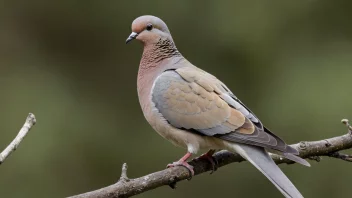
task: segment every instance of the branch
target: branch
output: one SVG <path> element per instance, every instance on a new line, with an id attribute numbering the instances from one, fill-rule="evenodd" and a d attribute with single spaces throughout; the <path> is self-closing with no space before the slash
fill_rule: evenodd
<path id="1" fill-rule="evenodd" d="M 25 122 L 23 126 L 20 130 L 18 134 L 15 138 L 0 154 L 0 164 L 2 164 L 11 153 L 16 150 L 19 145 L 30 130 L 35 123 L 36 123 L 36 119 L 34 115 L 35 114 L 29 113 Z"/>
<path id="2" fill-rule="evenodd" d="M 121 176 L 118 182 L 112 185 L 100 189 L 70 197 L 71 198 L 122 198 L 133 196 L 168 184 L 170 187 L 175 188 L 178 181 L 185 180 L 190 178 L 189 172 L 186 168 L 178 166 L 149 174 L 145 176 L 133 179 L 129 179 L 127 176 L 127 165 L 126 162 L 123 166 Z M 352 148 L 352 128 L 347 119 L 341 120 L 347 127 L 349 132 L 344 135 L 323 140 L 315 141 L 304 141 L 290 146 L 294 147 L 300 152 L 299 157 L 315 160 L 319 162 L 321 160 L 321 156 L 327 156 L 340 159 L 347 161 L 352 161 L 352 156 L 338 153 L 339 151 Z M 218 162 L 218 168 L 234 162 L 239 162 L 246 161 L 239 155 L 223 150 L 213 154 L 214 159 Z M 188 163 L 194 167 L 195 176 L 196 175 L 212 170 L 211 164 L 205 160 L 197 158 Z M 276 154 L 270 154 L 274 161 L 278 164 L 286 163 L 287 164 L 293 164 L 294 162 Z"/>

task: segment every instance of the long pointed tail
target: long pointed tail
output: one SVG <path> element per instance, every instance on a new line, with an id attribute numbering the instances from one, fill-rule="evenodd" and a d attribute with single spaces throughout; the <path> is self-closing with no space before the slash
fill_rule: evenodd
<path id="1" fill-rule="evenodd" d="M 250 162 L 270 180 L 280 191 L 285 197 L 290 198 L 304 198 L 301 194 L 286 176 L 281 170 L 275 163 L 266 151 L 262 148 L 254 146 L 239 144 L 228 143 L 228 149 L 239 154 L 243 157 Z"/>

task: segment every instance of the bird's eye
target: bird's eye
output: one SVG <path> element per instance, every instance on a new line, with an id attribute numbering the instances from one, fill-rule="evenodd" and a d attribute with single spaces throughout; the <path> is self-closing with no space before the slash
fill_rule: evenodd
<path id="1" fill-rule="evenodd" d="M 152 24 L 148 24 L 146 27 L 147 30 L 150 31 L 153 29 L 153 25 Z"/>

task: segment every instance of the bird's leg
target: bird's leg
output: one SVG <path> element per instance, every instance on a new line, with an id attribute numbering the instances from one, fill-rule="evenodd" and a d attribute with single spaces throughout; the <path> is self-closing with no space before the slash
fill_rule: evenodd
<path id="1" fill-rule="evenodd" d="M 212 155 L 216 152 L 215 151 L 214 149 L 210 149 L 208 152 L 200 156 L 199 159 L 204 159 L 210 162 L 212 166 L 212 171 L 209 173 L 211 174 L 216 171 L 218 167 L 217 168 L 218 164 L 218 161 L 216 160 L 215 159 Z"/>
<path id="2" fill-rule="evenodd" d="M 192 153 L 188 152 L 181 158 L 181 159 L 176 162 L 171 163 L 173 164 L 169 164 L 168 163 L 167 168 L 178 166 L 182 166 L 188 169 L 191 175 L 191 179 L 193 175 L 194 177 L 194 173 L 193 166 L 191 166 L 191 165 L 187 163 L 187 160 L 191 157 Z"/>

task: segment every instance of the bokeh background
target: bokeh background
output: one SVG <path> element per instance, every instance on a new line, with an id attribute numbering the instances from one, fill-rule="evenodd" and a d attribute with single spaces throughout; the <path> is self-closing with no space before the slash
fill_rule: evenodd
<path id="1" fill-rule="evenodd" d="M 0 1 L 0 151 L 14 138 L 28 113 L 33 112 L 39 121 L 15 153 L 0 166 L 0 196 L 5 198 L 40 197 L 63 197 L 85 192 L 111 184 L 118 180 L 123 162 L 129 163 L 129 177 L 137 177 L 163 169 L 167 163 L 174 161 L 184 154 L 184 150 L 175 147 L 155 133 L 144 119 L 138 103 L 136 88 L 136 77 L 143 46 L 137 42 L 125 46 L 125 40 L 130 33 L 130 23 L 139 15 L 150 14 L 158 16 L 167 22 L 179 50 L 194 64 L 215 75 L 228 85 L 237 96 L 258 115 L 266 125 L 289 143 L 294 143 L 304 140 L 317 140 L 345 134 L 347 129 L 339 123 L 342 118 L 352 118 L 351 86 L 352 66 L 352 1 L 311 0 L 287 1 L 192 1 L 185 0 L 169 1 L 147 1 L 143 0 L 127 1 L 110 0 L 12 1 Z M 135 196 L 140 198 L 179 197 L 282 197 L 273 185 L 248 163 L 230 164 L 212 175 L 204 174 L 186 182 L 179 183 L 177 191 L 163 187 Z M 348 197 L 352 179 L 351 164 L 335 159 L 323 158 L 322 163 L 312 162 L 311 168 L 295 165 L 279 165 L 305 197 Z"/>

